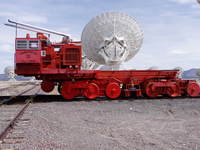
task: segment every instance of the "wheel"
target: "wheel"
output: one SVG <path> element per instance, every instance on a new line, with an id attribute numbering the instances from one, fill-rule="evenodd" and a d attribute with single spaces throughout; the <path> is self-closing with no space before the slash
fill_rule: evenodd
<path id="1" fill-rule="evenodd" d="M 84 91 L 84 95 L 89 99 L 95 99 L 98 95 L 99 97 L 99 92 L 100 90 L 98 85 L 94 83 L 89 83 L 85 89 Z"/>
<path id="2" fill-rule="evenodd" d="M 200 92 L 200 88 L 198 84 L 196 83 L 189 83 L 187 89 L 187 93 L 190 97 L 194 97 L 199 96 Z"/>
<path id="3" fill-rule="evenodd" d="M 179 91 L 179 86 L 176 84 L 172 86 L 167 89 L 167 95 L 170 97 L 175 97 L 179 96 L 180 90 Z"/>
<path id="4" fill-rule="evenodd" d="M 41 89 L 45 92 L 49 93 L 49 92 L 53 91 L 55 84 L 54 86 L 54 82 L 47 81 L 43 81 L 41 84 Z"/>
<path id="5" fill-rule="evenodd" d="M 121 93 L 121 89 L 119 85 L 119 84 L 112 82 L 114 83 L 109 83 L 106 88 L 106 96 L 112 99 L 115 99 L 119 97 Z"/>
<path id="6" fill-rule="evenodd" d="M 145 88 L 146 95 L 150 98 L 156 98 L 158 96 L 158 92 L 154 86 L 153 87 L 153 83 L 148 83 Z"/>
<path id="7" fill-rule="evenodd" d="M 76 95 L 76 91 L 74 87 L 73 89 L 73 84 L 72 83 L 64 82 L 62 85 L 61 91 L 61 95 L 66 99 L 69 100 L 73 99 Z"/>

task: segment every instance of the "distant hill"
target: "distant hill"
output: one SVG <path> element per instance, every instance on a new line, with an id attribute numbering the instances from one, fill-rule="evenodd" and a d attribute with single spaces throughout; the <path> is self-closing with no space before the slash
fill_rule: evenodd
<path id="1" fill-rule="evenodd" d="M 187 79 L 192 79 L 190 78 L 195 79 L 199 79 L 200 77 L 200 76 L 196 76 L 198 75 L 196 74 L 199 69 L 192 68 L 192 69 L 184 71 L 182 75 L 182 78 Z"/>
<path id="2" fill-rule="evenodd" d="M 30 80 L 32 78 L 30 77 L 16 76 L 16 80 L 23 81 Z M 8 76 L 4 74 L 0 74 L 0 81 L 8 81 L 9 80 Z"/>

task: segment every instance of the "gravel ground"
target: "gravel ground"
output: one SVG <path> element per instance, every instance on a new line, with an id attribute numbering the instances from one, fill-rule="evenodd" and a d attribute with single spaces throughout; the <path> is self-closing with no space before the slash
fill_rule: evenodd
<path id="1" fill-rule="evenodd" d="M 25 138 L 24 135 L 26 134 L 24 134 L 26 130 L 29 126 L 29 120 L 31 112 L 30 111 L 25 113 L 16 123 L 13 128 L 8 131 L 6 135 L 0 143 L 0 150 L 20 150 Z M 0 134 L 14 118 L 17 114 L 24 106 L 25 105 L 21 105 L 17 104 L 19 105 L 3 105 L 0 110 L 1 110 L 0 130 Z"/>
<path id="2" fill-rule="evenodd" d="M 20 144 L 20 149 L 29 150 L 47 150 L 51 149 L 66 150 L 112 150 L 110 149 L 119 150 L 158 150 L 168 150 L 172 149 L 177 150 L 196 150 L 200 149 L 200 98 L 194 99 L 177 99 L 169 100 L 165 99 L 149 100 L 126 100 L 104 101 L 91 101 L 59 102 L 37 103 L 31 104 L 27 111 L 32 113 L 28 115 L 29 121 L 29 125 L 24 132 L 24 137 L 22 144 Z"/>
<path id="3" fill-rule="evenodd" d="M 0 106 L 0 133 L 2 132 L 9 123 L 16 115 L 19 110 L 20 112 L 20 108 L 21 109 L 23 105 L 2 105 L 4 106 Z"/>

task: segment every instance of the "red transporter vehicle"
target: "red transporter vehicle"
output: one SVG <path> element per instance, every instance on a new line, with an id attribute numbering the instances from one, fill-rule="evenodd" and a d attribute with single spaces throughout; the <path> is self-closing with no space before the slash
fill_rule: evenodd
<path id="1" fill-rule="evenodd" d="M 178 77 L 179 71 L 177 70 L 131 70 L 113 71 L 91 70 L 81 70 L 82 58 L 81 42 L 72 42 L 68 36 L 64 35 L 63 41 L 59 43 L 52 43 L 44 34 L 44 32 L 59 34 L 57 33 L 40 28 L 43 33 L 38 32 L 36 38 L 31 38 L 28 33 L 25 38 L 16 38 L 15 67 L 16 74 L 26 76 L 35 76 L 37 80 L 42 80 L 41 87 L 44 92 L 51 92 L 57 84 L 58 86 L 58 90 L 65 99 L 72 99 L 79 96 L 88 98 L 89 99 L 94 99 L 100 96 L 106 96 L 111 99 L 115 99 L 121 96 L 127 97 L 132 96 L 146 96 L 151 98 L 155 98 L 162 95 L 171 97 L 186 96 L 195 97 L 199 95 L 200 91 L 200 87 L 195 80 L 184 80 Z M 13 23 L 17 25 L 6 24 L 6 25 L 23 29 L 31 28 L 31 31 L 38 29 L 38 28 L 28 25 L 17 23 L 9 20 L 10 23 Z"/>

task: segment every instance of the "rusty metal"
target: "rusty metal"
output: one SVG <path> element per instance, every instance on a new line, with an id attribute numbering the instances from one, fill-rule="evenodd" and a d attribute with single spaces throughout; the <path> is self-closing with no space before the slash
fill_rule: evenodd
<path id="1" fill-rule="evenodd" d="M 0 141 L 1 141 L 5 138 L 7 134 L 10 130 L 10 129 L 14 128 L 13 127 L 23 114 L 29 105 L 30 103 L 30 102 L 29 100 L 17 114 L 13 119 L 7 126 L 3 131 L 4 132 L 0 133 Z"/>
<path id="2" fill-rule="evenodd" d="M 30 104 L 32 100 L 32 98 L 34 98 L 40 90 L 40 89 L 33 95 L 29 97 L 31 98 L 26 99 L 26 103 L 25 104 L 9 123 L 5 128 L 0 134 L 0 141 L 3 141 L 4 139 L 7 135 L 12 128 L 13 130 L 13 128 L 16 124 L 18 121 L 22 116 Z M 7 102 L 14 98 L 23 94 L 35 88 L 37 85 L 34 85 L 34 86 L 22 92 L 16 96 L 9 97 L 11 98 L 7 100 Z M 3 103 L 0 105 L 1 106 Z"/>

